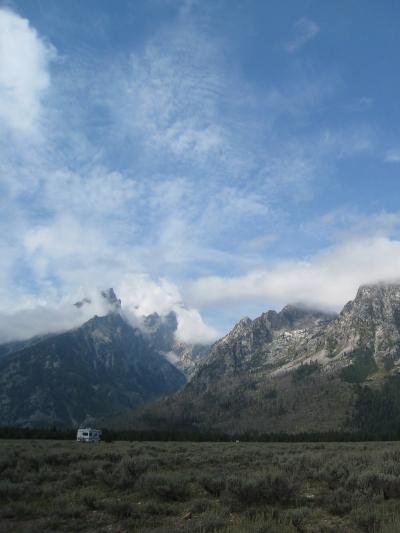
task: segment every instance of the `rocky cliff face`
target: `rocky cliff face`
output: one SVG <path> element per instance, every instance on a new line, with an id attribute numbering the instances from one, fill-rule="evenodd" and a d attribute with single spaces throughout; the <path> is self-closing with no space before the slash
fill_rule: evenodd
<path id="1" fill-rule="evenodd" d="M 327 332 L 327 338 L 334 337 L 336 344 L 330 355 L 336 357 L 343 357 L 361 349 L 371 354 L 378 365 L 382 366 L 385 362 L 391 361 L 397 366 L 399 362 L 400 324 L 400 285 L 377 284 L 379 285 L 362 286 L 358 291 L 355 300 L 346 304 L 338 319 Z"/>
<path id="2" fill-rule="evenodd" d="M 300 352 L 307 353 L 305 345 L 319 335 L 336 316 L 333 315 L 288 305 L 279 312 L 269 311 L 254 320 L 247 317 L 241 320 L 230 333 L 213 345 L 206 360 L 199 368 L 194 381 L 194 385 L 212 383 L 219 379 L 248 371 L 253 371 L 263 367 L 280 369 L 291 361 L 300 362 Z"/>
<path id="3" fill-rule="evenodd" d="M 352 422 L 362 384 L 378 389 L 389 379 L 400 372 L 400 284 L 377 284 L 360 287 L 354 300 L 346 304 L 340 314 L 336 316 L 290 306 L 285 307 L 281 312 L 269 311 L 254 320 L 242 319 L 229 334 L 214 344 L 187 386 L 178 394 L 147 409 L 132 418 L 132 424 L 142 426 L 154 419 L 160 427 L 168 415 L 168 424 L 228 431 L 320 431 L 357 429 Z"/>
<path id="4" fill-rule="evenodd" d="M 400 361 L 400 285 L 389 285 L 379 284 L 360 287 L 354 300 L 346 304 L 338 316 L 287 306 L 279 313 L 272 311 L 263 314 L 253 321 L 247 318 L 240 321 L 228 335 L 214 345 L 207 360 L 206 365 L 213 363 L 222 370 L 223 374 L 249 368 L 253 370 L 265 367 L 274 375 L 292 371 L 300 365 L 311 361 L 318 362 L 326 373 L 333 372 L 349 365 L 361 357 L 368 357 L 377 368 L 390 366 L 396 369 Z"/>

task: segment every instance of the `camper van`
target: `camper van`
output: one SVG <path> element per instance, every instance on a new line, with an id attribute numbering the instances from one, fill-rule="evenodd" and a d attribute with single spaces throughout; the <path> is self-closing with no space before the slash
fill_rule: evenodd
<path id="1" fill-rule="evenodd" d="M 77 441 L 80 442 L 100 442 L 101 436 L 101 430 L 97 429 L 89 428 L 82 428 L 77 430 Z"/>

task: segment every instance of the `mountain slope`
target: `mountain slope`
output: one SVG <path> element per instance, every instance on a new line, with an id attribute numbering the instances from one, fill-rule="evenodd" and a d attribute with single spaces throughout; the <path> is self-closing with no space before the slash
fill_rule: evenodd
<path id="1" fill-rule="evenodd" d="M 287 432 L 345 430 L 363 429 L 358 410 L 360 406 L 359 398 L 366 385 L 378 391 L 388 379 L 398 374 L 400 367 L 400 286 L 379 284 L 360 288 L 354 300 L 346 305 L 337 317 L 290 306 L 278 313 L 270 311 L 253 320 L 247 318 L 240 321 L 227 336 L 215 343 L 191 380 L 182 391 L 169 398 L 140 410 L 124 421 L 136 427 L 177 427 L 219 430 L 233 433 L 242 431 Z"/>
<path id="2" fill-rule="evenodd" d="M 147 336 L 138 329 L 131 328 L 116 310 L 103 317 L 95 317 L 77 329 L 42 339 L 30 345 L 22 345 L 20 349 L 0 358 L 0 425 L 43 425 L 54 424 L 67 426 L 79 424 L 87 416 L 103 417 L 137 405 L 176 390 L 186 382 L 184 375 L 151 345 Z"/>

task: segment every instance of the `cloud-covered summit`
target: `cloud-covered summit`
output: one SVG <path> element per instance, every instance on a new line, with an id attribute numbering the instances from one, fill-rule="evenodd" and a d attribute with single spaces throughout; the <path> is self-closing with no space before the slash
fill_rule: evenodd
<path id="1" fill-rule="evenodd" d="M 62 332 L 78 327 L 95 315 L 102 316 L 112 313 L 120 313 L 133 327 L 144 328 L 144 319 L 155 313 L 162 317 L 167 317 L 172 311 L 175 315 L 177 324 L 176 331 L 176 337 L 178 341 L 189 343 L 209 344 L 221 335 L 217 330 L 205 324 L 200 314 L 196 309 L 188 307 L 183 304 L 178 288 L 165 280 L 161 280 L 157 283 L 145 275 L 129 275 L 121 284 L 117 293 L 112 289 L 89 289 L 82 288 L 67 296 L 61 301 L 52 301 L 38 300 L 25 307 L 10 313 L 0 311 L 0 343 L 26 339 L 39 335 Z"/>

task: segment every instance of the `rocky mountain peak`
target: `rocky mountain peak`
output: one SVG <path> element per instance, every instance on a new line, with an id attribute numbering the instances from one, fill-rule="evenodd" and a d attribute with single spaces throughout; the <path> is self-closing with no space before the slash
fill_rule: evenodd
<path id="1" fill-rule="evenodd" d="M 234 327 L 232 331 L 232 333 L 236 331 L 242 330 L 251 326 L 253 322 L 250 318 L 246 316 L 247 317 L 243 317 Z"/>
<path id="2" fill-rule="evenodd" d="M 333 320 L 336 316 L 335 314 L 313 309 L 307 308 L 303 306 L 290 304 L 285 306 L 280 312 L 279 315 L 284 318 L 288 325 L 292 329 L 302 329 L 311 327 L 326 322 Z"/>
<path id="3" fill-rule="evenodd" d="M 156 312 L 153 313 L 144 317 L 143 324 L 148 331 L 154 333 L 161 328 L 167 329 L 175 332 L 178 325 L 176 313 L 173 310 L 164 316 L 161 316 Z"/>
<path id="4" fill-rule="evenodd" d="M 241 337 L 252 330 L 253 325 L 253 321 L 248 317 L 243 317 L 233 328 L 230 332 L 218 342 L 225 342 L 229 341 L 233 338 Z"/>
<path id="5" fill-rule="evenodd" d="M 308 328 L 316 326 L 322 323 L 328 322 L 334 319 L 336 315 L 306 308 L 304 307 L 290 304 L 285 306 L 281 311 L 270 310 L 264 313 L 253 321 L 253 323 L 261 324 L 266 328 L 274 332 L 295 330 Z"/>
<path id="6" fill-rule="evenodd" d="M 390 283 L 391 284 L 380 283 L 375 284 L 365 285 L 360 287 L 354 300 L 346 304 L 341 314 L 341 317 L 351 320 L 361 321 L 365 322 L 372 321 L 379 323 L 383 322 L 387 326 L 391 324 L 393 320 L 397 321 L 400 311 L 400 284 Z"/>
<path id="7" fill-rule="evenodd" d="M 381 283 L 361 285 L 358 290 L 356 296 L 355 301 L 359 301 L 367 299 L 387 298 L 394 299 L 400 302 L 400 282 L 398 283 Z"/>
<path id="8" fill-rule="evenodd" d="M 174 344 L 175 333 L 178 326 L 176 314 L 172 311 L 165 316 L 161 316 L 156 312 L 148 315 L 143 318 L 142 323 L 143 330 L 151 337 L 151 343 L 159 350 L 163 352 L 169 352 Z"/>
<path id="9" fill-rule="evenodd" d="M 121 300 L 117 298 L 117 297 L 113 288 L 109 288 L 109 289 L 101 291 L 101 294 L 104 299 L 112 306 L 112 310 L 116 312 L 119 312 L 121 308 Z"/>

